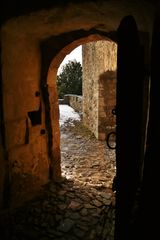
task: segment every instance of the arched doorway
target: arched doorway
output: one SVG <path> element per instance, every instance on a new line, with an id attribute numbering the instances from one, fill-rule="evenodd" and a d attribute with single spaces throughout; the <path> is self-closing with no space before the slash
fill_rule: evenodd
<path id="1" fill-rule="evenodd" d="M 78 16 L 66 6 L 64 6 L 65 12 L 61 8 L 55 11 L 46 11 L 27 16 L 9 21 L 4 27 L 2 31 L 3 41 L 3 75 L 4 91 L 3 95 L 4 99 L 5 112 L 3 122 L 5 123 L 6 139 L 6 147 L 5 152 L 8 153 L 4 157 L 8 164 L 11 168 L 5 170 L 10 172 L 10 177 L 6 180 L 10 183 L 15 181 L 18 167 L 18 171 L 20 177 L 36 175 L 41 184 L 45 174 L 45 182 L 48 176 L 48 164 L 50 171 L 50 177 L 56 179 L 60 177 L 59 160 L 59 155 L 54 156 L 54 148 L 58 148 L 58 144 L 53 146 L 53 137 L 57 136 L 57 140 L 59 133 L 57 128 L 53 133 L 54 125 L 56 121 L 52 122 L 52 115 L 56 116 L 58 113 L 58 107 L 50 108 L 50 104 L 55 104 L 57 100 L 56 92 L 52 95 L 46 81 L 48 72 L 49 65 L 54 55 L 58 54 L 61 49 L 75 40 L 93 34 L 101 34 L 111 38 L 114 34 L 121 19 L 128 14 L 131 13 L 137 17 L 136 21 L 140 27 L 140 31 L 144 32 L 149 39 L 150 26 L 152 23 L 150 15 L 146 16 L 146 12 L 153 14 L 148 5 L 143 8 L 143 4 L 120 5 L 114 2 L 112 6 L 107 2 L 104 1 L 102 6 L 90 2 L 85 5 L 79 5 L 78 12 L 73 3 L 73 7 L 78 13 L 81 9 L 81 17 Z M 26 115 L 33 110 L 37 110 L 37 100 L 34 93 L 39 90 L 42 90 L 43 99 L 45 103 L 45 108 L 42 107 L 43 124 L 35 128 L 26 124 Z M 17 136 L 17 132 L 23 129 L 23 133 L 18 140 L 9 136 Z M 29 141 L 25 142 L 25 132 L 30 136 Z M 44 149 L 43 143 L 47 143 L 48 150 Z M 143 23 L 143 17 L 148 20 L 148 24 Z M 43 135 L 42 126 L 46 130 L 47 134 Z M 37 159 L 39 160 L 38 164 L 39 168 L 35 168 Z M 42 166 L 44 161 L 46 165 L 45 171 Z M 11 93 L 16 91 L 18 98 Z M 38 159 L 39 153 L 38 149 L 41 149 L 41 155 Z M 55 156 L 55 161 L 53 165 L 51 161 Z M 123 133 L 118 136 L 123 137 Z M 28 100 L 24 102 L 24 98 Z M 32 109 L 34 101 L 34 109 Z M 51 44 L 52 47 L 47 47 Z M 21 51 L 23 48 L 23 55 Z M 39 145 L 40 139 L 42 140 Z"/>
<path id="2" fill-rule="evenodd" d="M 81 44 L 86 44 L 84 43 L 91 42 L 101 40 L 109 40 L 105 36 L 97 34 L 93 34 L 87 33 L 88 36 L 75 40 L 74 40 L 65 47 L 59 50 L 59 53 L 53 58 L 52 63 L 48 62 L 48 66 L 50 65 L 48 72 L 47 71 L 47 65 L 42 63 L 42 67 L 46 69 L 45 71 L 47 75 L 47 81 L 48 82 L 44 83 L 44 79 L 46 79 L 45 75 L 43 76 L 42 91 L 44 86 L 47 84 L 48 89 L 47 89 L 49 97 L 47 101 L 49 105 L 50 112 L 47 113 L 51 121 L 51 125 L 53 124 L 51 137 L 50 142 L 54 142 L 53 147 L 49 146 L 52 153 L 51 159 L 53 159 L 52 166 L 54 173 L 53 172 L 54 179 L 60 177 L 60 151 L 59 146 L 60 146 L 58 138 L 60 137 L 58 128 L 59 126 L 59 120 L 58 99 L 56 85 L 56 80 L 58 68 L 67 53 L 71 52 L 74 48 Z M 105 87 L 104 83 L 105 79 L 104 76 L 104 72 L 110 73 L 109 72 L 108 68 L 100 67 L 95 80 L 95 86 L 97 86 L 95 90 L 95 97 L 91 88 L 86 89 L 88 78 L 85 73 L 85 82 L 83 88 L 84 88 L 83 93 L 84 91 L 83 108 L 85 113 L 87 113 L 87 116 L 83 116 L 86 126 L 95 134 L 97 138 L 99 138 L 98 133 L 103 125 L 104 130 L 105 128 L 106 121 L 105 123 L 106 114 L 107 96 L 112 94 L 106 94 L 104 89 Z M 42 57 L 42 62 L 47 62 L 48 60 L 44 59 L 49 56 L 45 53 L 46 49 L 51 55 L 52 49 L 51 38 L 48 43 L 47 40 L 43 45 L 42 49 L 44 60 Z M 93 122 L 95 126 L 94 128 L 87 124 L 89 114 Z M 114 97 L 112 97 L 115 106 L 115 92 L 114 93 Z M 56 169 L 59 164 L 59 171 Z M 71 37 L 70 37 L 68 33 L 69 42 Z M 95 76 L 94 70 L 92 70 L 93 74 Z M 106 83 L 108 79 L 111 77 L 107 77 Z M 90 90 L 90 94 L 93 96 L 88 95 Z M 103 141 L 106 138 L 103 136 Z M 115 54 L 115 47 L 113 53 Z M 44 96 L 48 96 L 45 93 Z M 115 62 L 113 65 L 116 66 Z M 111 111 L 113 106 L 112 106 L 110 110 Z M 104 131 L 103 134 L 105 134 L 105 129 Z M 74 35 L 73 39 L 76 37 Z M 113 90 L 115 91 L 115 86 Z M 101 83 L 101 86 L 98 85 Z M 95 111 L 95 114 L 92 112 Z M 65 38 L 67 39 L 67 35 Z M 102 118 L 104 121 L 103 123 Z M 56 166 L 53 165 L 56 164 Z"/>

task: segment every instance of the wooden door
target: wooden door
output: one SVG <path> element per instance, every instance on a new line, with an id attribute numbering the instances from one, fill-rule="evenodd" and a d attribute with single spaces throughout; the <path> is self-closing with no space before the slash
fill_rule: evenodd
<path id="1" fill-rule="evenodd" d="M 142 48 L 140 44 L 139 34 L 135 20 L 132 16 L 125 16 L 120 23 L 117 33 L 118 52 L 117 53 L 117 131 L 116 159 L 117 173 L 116 207 L 115 238 L 115 240 L 123 239 L 124 240 L 132 240 L 132 229 L 135 216 L 134 208 L 136 199 L 136 194 L 140 179 L 142 156 L 141 152 L 142 150 L 142 119 L 143 97 L 143 90 L 144 72 Z"/>

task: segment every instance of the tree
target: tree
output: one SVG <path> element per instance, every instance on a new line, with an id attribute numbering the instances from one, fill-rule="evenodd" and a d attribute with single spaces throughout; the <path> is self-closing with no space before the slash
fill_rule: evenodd
<path id="1" fill-rule="evenodd" d="M 77 60 L 69 61 L 69 62 L 63 66 L 62 71 L 57 77 L 57 82 L 58 94 L 59 98 L 64 98 L 64 95 L 67 94 L 73 94 L 82 95 L 82 68 L 81 63 L 76 61 Z"/>

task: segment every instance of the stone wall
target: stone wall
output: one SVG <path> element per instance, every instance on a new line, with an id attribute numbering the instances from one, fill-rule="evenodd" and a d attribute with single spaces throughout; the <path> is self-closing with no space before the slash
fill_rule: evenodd
<path id="1" fill-rule="evenodd" d="M 64 99 L 61 99 L 59 102 L 59 103 L 64 104 L 66 104 L 70 106 L 77 112 L 80 114 L 82 114 L 82 106 L 83 102 L 82 98 L 83 100 L 82 96 L 73 94 L 66 94 L 64 97 Z"/>
<path id="2" fill-rule="evenodd" d="M 116 104 L 116 100 L 115 96 L 116 92 L 116 81 L 117 47 L 115 42 L 109 41 L 101 41 L 91 42 L 86 44 L 82 46 L 83 58 L 83 121 L 86 126 L 93 132 L 98 139 L 105 140 L 106 131 L 107 127 L 115 125 L 115 121 L 111 115 L 112 109 Z"/>
<path id="3" fill-rule="evenodd" d="M 116 115 L 113 114 L 112 110 L 115 109 L 116 105 L 116 71 L 106 71 L 106 72 L 101 75 L 100 74 L 99 85 L 99 108 L 98 113 L 99 111 L 98 128 L 98 133 L 99 139 L 103 140 L 105 139 L 107 134 L 112 130 L 115 130 L 116 124 Z"/>

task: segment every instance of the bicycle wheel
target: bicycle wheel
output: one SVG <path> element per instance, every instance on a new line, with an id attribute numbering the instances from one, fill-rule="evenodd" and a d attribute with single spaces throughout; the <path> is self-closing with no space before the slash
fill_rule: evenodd
<path id="1" fill-rule="evenodd" d="M 110 132 L 107 136 L 106 140 L 107 146 L 111 149 L 115 149 L 116 147 L 116 132 Z"/>

